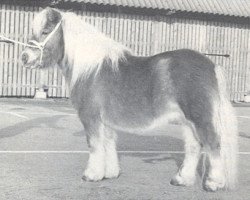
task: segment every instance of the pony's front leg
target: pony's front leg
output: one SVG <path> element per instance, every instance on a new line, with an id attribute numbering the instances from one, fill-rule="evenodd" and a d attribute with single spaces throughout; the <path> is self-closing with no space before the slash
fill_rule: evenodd
<path id="1" fill-rule="evenodd" d="M 116 149 L 116 133 L 111 129 L 106 127 L 105 130 L 105 140 L 104 144 L 105 150 L 105 178 L 116 178 L 119 176 L 120 170 L 119 164 L 118 157 Z"/>
<path id="2" fill-rule="evenodd" d="M 98 125 L 96 126 L 90 127 L 86 127 L 85 129 L 87 136 L 87 140 L 90 150 L 88 163 L 83 176 L 83 179 L 87 181 L 99 181 L 103 179 L 105 174 L 105 152 L 104 141 L 105 139 L 103 126 L 102 125 Z"/>
<path id="3" fill-rule="evenodd" d="M 116 148 L 116 136 L 115 132 L 111 129 L 107 127 L 106 127 L 102 124 L 100 124 L 98 129 L 92 128 L 91 129 L 87 129 L 87 134 L 88 142 L 90 149 L 89 159 L 88 162 L 87 167 L 84 173 L 83 179 L 89 181 L 98 181 L 103 179 L 104 178 L 117 178 L 119 175 L 120 170 Z"/>

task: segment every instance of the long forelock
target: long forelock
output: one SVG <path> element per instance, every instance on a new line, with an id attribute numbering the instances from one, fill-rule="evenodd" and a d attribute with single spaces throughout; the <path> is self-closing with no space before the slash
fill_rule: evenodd
<path id="1" fill-rule="evenodd" d="M 72 13 L 62 13 L 64 22 L 63 29 L 64 33 L 65 49 L 65 55 L 70 66 L 72 71 L 72 76 L 70 86 L 74 85 L 77 80 L 81 77 L 87 77 L 93 73 L 97 74 L 102 67 L 105 60 L 108 60 L 111 68 L 115 71 L 119 70 L 118 69 L 119 60 L 125 59 L 125 52 L 130 52 L 130 50 L 121 44 L 118 43 L 108 37 L 99 31 L 94 27 L 87 23 L 79 17 Z"/>

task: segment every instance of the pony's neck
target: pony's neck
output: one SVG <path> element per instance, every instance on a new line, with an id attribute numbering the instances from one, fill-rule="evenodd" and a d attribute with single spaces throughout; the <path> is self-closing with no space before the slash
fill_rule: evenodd
<path id="1" fill-rule="evenodd" d="M 118 70 L 118 63 L 119 59 L 123 59 L 125 52 L 131 52 L 126 47 L 120 44 L 109 38 L 102 33 L 97 30 L 92 26 L 86 23 L 79 17 L 74 14 L 70 13 L 62 13 L 63 19 L 64 48 L 64 56 L 62 64 L 64 73 L 65 76 L 70 83 L 71 87 L 76 82 L 79 77 L 88 77 L 92 73 L 98 73 L 98 72 L 102 66 L 103 61 L 106 59 L 110 59 L 110 67 L 114 70 Z"/>

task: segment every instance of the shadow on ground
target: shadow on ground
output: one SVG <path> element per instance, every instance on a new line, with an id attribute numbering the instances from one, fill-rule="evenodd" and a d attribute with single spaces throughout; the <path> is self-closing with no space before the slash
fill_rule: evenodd
<path id="1" fill-rule="evenodd" d="M 17 135 L 22 134 L 33 128 L 37 128 L 38 127 L 42 128 L 43 125 L 46 125 L 46 127 L 59 129 L 63 129 L 59 126 L 57 126 L 57 121 L 66 115 L 54 115 L 56 116 L 48 117 L 42 117 L 36 118 L 22 122 L 0 129 L 0 138 L 4 138 L 13 137 Z"/>

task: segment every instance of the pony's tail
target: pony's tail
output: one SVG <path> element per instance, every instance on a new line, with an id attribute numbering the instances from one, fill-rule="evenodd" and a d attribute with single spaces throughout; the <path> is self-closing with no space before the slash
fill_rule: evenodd
<path id="1" fill-rule="evenodd" d="M 223 167 L 225 175 L 225 189 L 235 189 L 237 182 L 237 172 L 238 150 L 238 137 L 237 122 L 235 114 L 232 106 L 228 98 L 225 76 L 223 71 L 220 66 L 216 66 L 215 70 L 216 76 L 218 83 L 219 97 L 215 105 L 214 111 L 216 115 L 214 123 L 217 132 L 220 136 L 221 140 L 220 143 L 221 147 L 220 154 L 222 159 Z"/>

